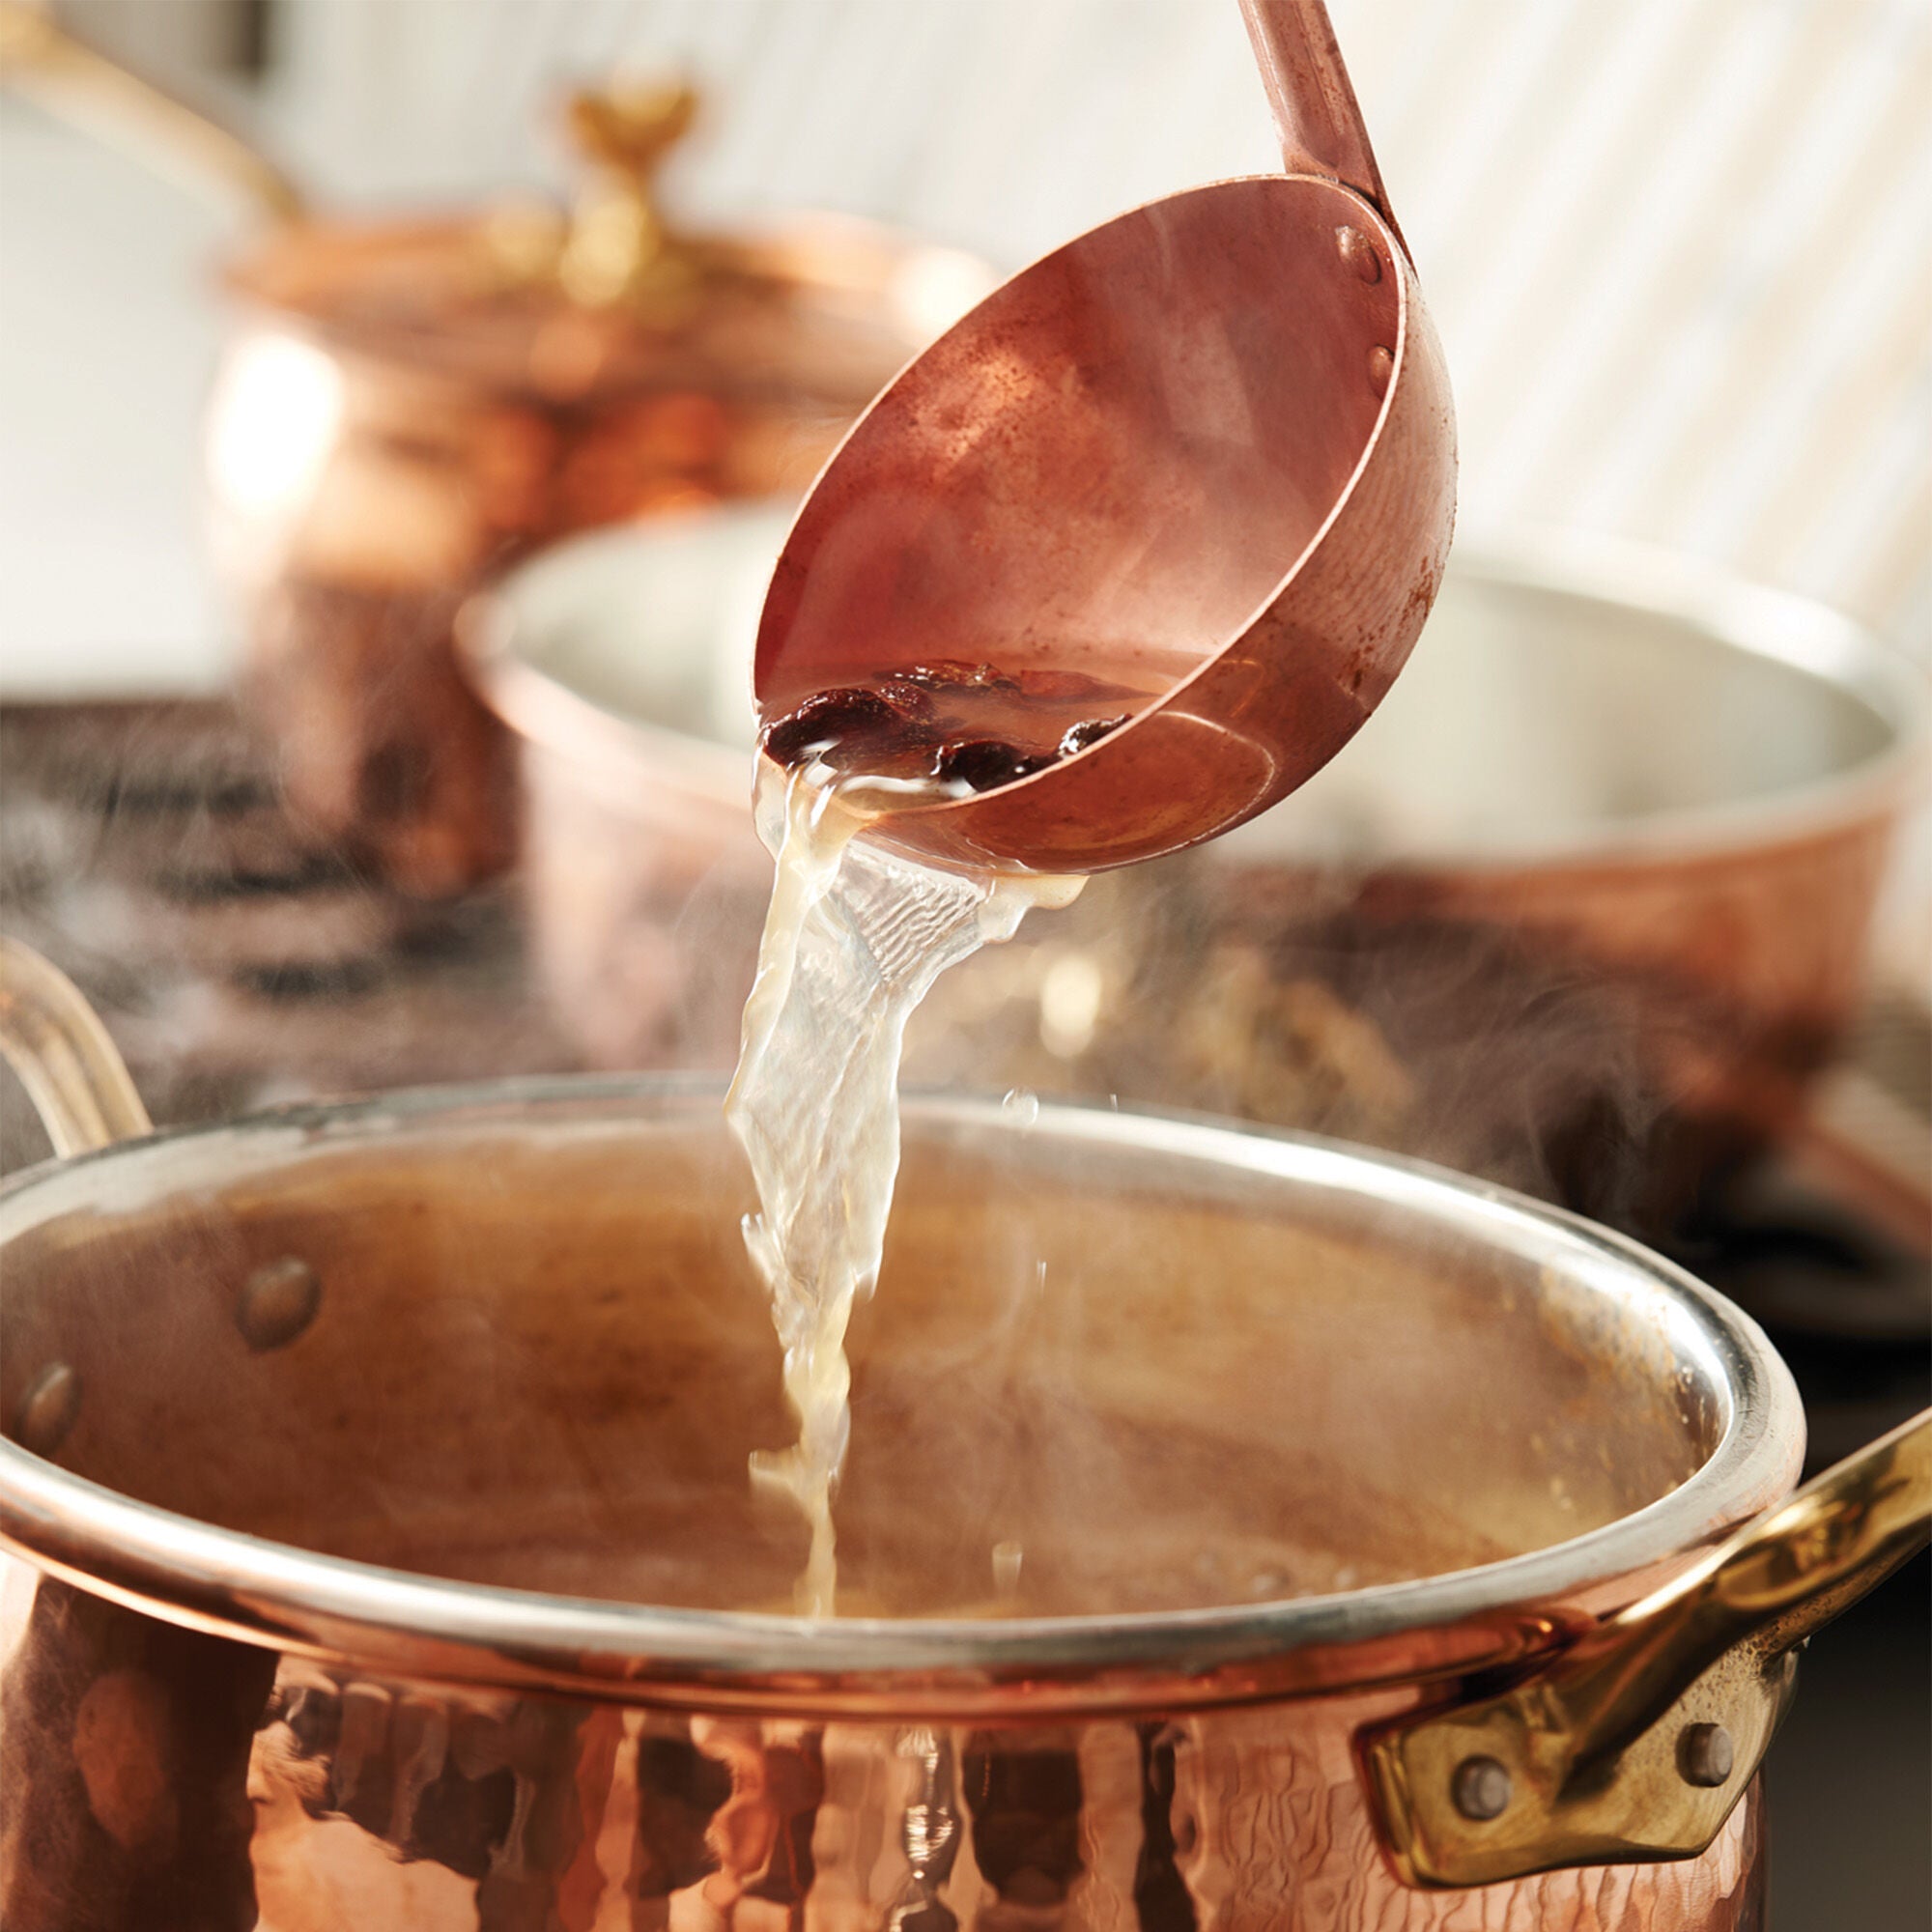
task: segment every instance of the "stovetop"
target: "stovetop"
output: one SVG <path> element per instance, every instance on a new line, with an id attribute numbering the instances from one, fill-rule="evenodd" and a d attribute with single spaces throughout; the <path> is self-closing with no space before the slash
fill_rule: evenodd
<path id="1" fill-rule="evenodd" d="M 279 1102 L 481 1076 L 570 1070 L 581 1063 L 526 971 L 514 877 L 452 902 L 427 906 L 390 891 L 283 808 L 269 762 L 218 700 L 16 704 L 0 712 L 0 928 L 38 947 L 72 976 L 101 1012 L 157 1122 L 214 1120 Z M 1855 1132 L 1811 1139 L 1754 1177 L 1710 1223 L 1671 1243 L 1684 1264 L 1759 1317 L 1791 1366 L 1806 1401 L 1813 1469 L 1837 1459 L 1932 1402 L 1932 1278 L 1913 1200 L 1903 1209 L 1886 1160 L 1864 1158 Z M 1928 1761 L 1927 1569 L 1922 1563 L 1854 1612 L 1806 1661 L 1811 1686 L 1770 1765 L 1778 1932 L 1843 1924 L 1913 1926 L 1932 1888 L 1922 1821 L 1932 1807 Z M 1877 1111 L 1917 1136 L 1932 1117 L 1932 1038 L 1918 1009 L 1875 1009 L 1844 1069 Z M 0 1091 L 0 1173 L 45 1157 L 46 1141 L 12 1082 Z"/>
<path id="2" fill-rule="evenodd" d="M 0 922 L 67 970 L 100 1010 L 157 1122 L 210 1120 L 287 1101 L 488 1075 L 569 1070 L 577 1062 L 526 980 L 512 879 L 448 903 L 430 905 L 389 891 L 335 845 L 284 810 L 270 766 L 224 703 L 171 701 L 12 706 L 0 711 Z M 19 1105 L 0 1113 L 0 1168 L 40 1156 L 46 1144 Z"/>

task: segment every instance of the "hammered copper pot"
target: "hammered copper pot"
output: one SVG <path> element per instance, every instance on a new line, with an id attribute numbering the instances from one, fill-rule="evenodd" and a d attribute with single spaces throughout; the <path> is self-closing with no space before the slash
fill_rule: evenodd
<path id="1" fill-rule="evenodd" d="M 229 270 L 238 322 L 217 375 L 207 434 L 216 557 L 243 604 L 247 642 L 243 683 L 254 713 L 282 751 L 285 782 L 295 808 L 357 846 L 402 887 L 430 895 L 455 890 L 507 863 L 513 845 L 507 746 L 458 672 L 450 647 L 450 619 L 466 592 L 532 548 L 575 530 L 804 484 L 872 392 L 983 280 L 972 261 L 854 221 L 801 216 L 765 234 L 691 244 L 678 275 L 581 299 L 554 278 L 570 262 L 561 226 L 504 238 L 505 222 L 474 217 L 418 225 L 310 224 L 276 231 Z"/>
<path id="2" fill-rule="evenodd" d="M 1800 1466 L 1803 1420 L 1791 1379 L 1748 1319 L 1654 1256 L 1558 1212 L 1406 1162 L 1203 1123 L 956 1101 L 916 1106 L 881 1290 L 855 1328 L 855 1436 L 839 1501 L 842 1615 L 817 1623 L 788 1613 L 803 1526 L 749 1482 L 748 1452 L 786 1439 L 775 1341 L 734 1226 L 746 1187 L 710 1090 L 631 1079 L 510 1083 L 300 1110 L 81 1152 L 141 1113 L 71 988 L 8 949 L 0 1028 L 69 1158 L 0 1187 L 0 1913 L 11 1932 L 607 1928 L 1450 1928 L 1706 1932 L 1763 1924 L 1762 1815 L 1752 1776 L 1791 1687 L 1792 1645 L 1922 1540 L 1932 1491 L 1924 1422 L 1777 1507 Z"/>
<path id="3" fill-rule="evenodd" d="M 1672 1225 L 1747 1156 L 1788 1133 L 1862 997 L 1872 915 L 1894 825 L 1923 781 L 1927 706 L 1921 678 L 1846 618 L 1807 601 L 1741 584 L 1693 561 L 1588 537 L 1545 533 L 1457 553 L 1409 667 L 1361 735 L 1284 805 L 1199 851 L 1093 880 L 1079 903 L 943 980 L 909 1039 L 914 1077 L 1191 1105 L 1419 1153 L 1651 1231 Z M 750 508 L 585 541 L 534 560 L 465 615 L 473 674 L 523 742 L 526 885 L 535 957 L 561 1019 L 601 1065 L 729 1065 L 770 874 L 744 810 L 751 726 L 744 690 L 757 578 L 782 532 L 782 507 Z"/>
<path id="4" fill-rule="evenodd" d="M 449 623 L 462 598 L 494 571 L 563 533 L 806 484 L 861 409 L 914 353 L 993 285 L 975 258 L 853 219 L 806 213 L 735 233 L 697 232 L 666 213 L 657 174 L 696 115 L 695 91 L 673 78 L 575 92 L 564 115 L 580 176 L 567 208 L 526 194 L 415 220 L 320 216 L 292 178 L 243 135 L 68 32 L 45 5 L 0 0 L 0 83 L 247 209 L 267 226 L 226 265 L 221 283 L 233 316 L 205 422 L 209 522 L 215 560 L 242 607 L 243 696 L 281 756 L 290 804 L 405 892 L 438 897 L 496 871 L 513 851 L 508 747 L 455 668 Z"/>

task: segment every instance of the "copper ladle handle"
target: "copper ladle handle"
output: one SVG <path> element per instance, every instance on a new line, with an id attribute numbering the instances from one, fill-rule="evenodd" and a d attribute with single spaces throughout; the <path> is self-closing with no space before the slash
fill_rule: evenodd
<path id="1" fill-rule="evenodd" d="M 1390 210 L 1380 173 L 1323 0 L 1240 0 L 1241 10 L 1268 99 L 1288 173 L 1321 176 L 1337 181 L 1367 200 L 1408 252 Z"/>
<path id="2" fill-rule="evenodd" d="M 1510 1690 L 1397 1722 L 1363 1739 L 1363 1755 L 1391 1860 L 1406 1882 L 1425 1887 L 1477 1887 L 1568 1866 L 1694 1858 L 1710 1845 L 1749 1784 L 1791 1696 L 1799 1646 L 1927 1544 L 1932 1534 L 1932 1411 L 1926 1411 L 1813 1480 L 1782 1504 L 1742 1527 L 1679 1577 L 1602 1624 Z"/>
<path id="3" fill-rule="evenodd" d="M 127 1068 L 99 1016 L 72 981 L 32 948 L 0 936 L 0 1053 L 19 1077 L 58 1154 L 64 1158 L 152 1131 L 152 1123 Z"/>

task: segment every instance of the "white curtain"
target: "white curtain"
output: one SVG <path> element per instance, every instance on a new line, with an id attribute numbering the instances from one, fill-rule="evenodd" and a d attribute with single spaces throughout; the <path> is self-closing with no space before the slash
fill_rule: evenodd
<path id="1" fill-rule="evenodd" d="M 1754 577 L 1825 595 L 1932 659 L 1932 8 L 1906 0 L 1332 0 L 1335 23 L 1452 360 L 1464 442 L 1463 527 L 1478 532 L 1531 518 L 1585 525 L 1705 553 Z M 707 216 L 816 204 L 899 220 L 1014 263 L 1134 202 L 1192 182 L 1271 165 L 1266 117 L 1234 0 L 280 0 L 279 116 L 316 174 L 347 198 L 396 203 L 566 176 L 549 102 L 567 82 L 627 63 L 674 63 L 696 73 L 711 103 L 706 124 L 673 180 L 685 209 Z"/>

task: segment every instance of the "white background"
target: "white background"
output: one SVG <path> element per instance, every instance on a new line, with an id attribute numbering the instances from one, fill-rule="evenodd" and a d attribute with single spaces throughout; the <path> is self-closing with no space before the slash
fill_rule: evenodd
<path id="1" fill-rule="evenodd" d="M 1923 659 L 1932 647 L 1932 9 L 1909 0 L 1338 0 L 1333 14 L 1452 362 L 1463 440 L 1463 528 L 1479 531 L 1536 517 L 1684 546 L 1849 608 Z M 675 61 L 697 73 L 711 109 L 672 185 L 686 211 L 714 218 L 812 203 L 898 219 L 1012 264 L 1132 202 L 1191 182 L 1271 164 L 1267 118 L 1233 0 L 281 0 L 269 80 L 244 108 L 328 205 L 388 209 L 567 179 L 553 111 L 560 88 L 621 62 Z M 197 552 L 195 422 L 219 329 L 211 263 L 242 220 L 10 102 L 0 104 L 0 678 L 9 689 L 213 680 L 222 672 L 226 625 Z M 83 0 L 66 12 L 154 65 L 204 71 L 221 36 L 224 0 Z"/>

